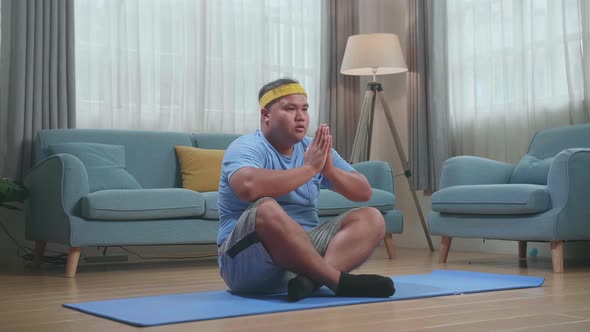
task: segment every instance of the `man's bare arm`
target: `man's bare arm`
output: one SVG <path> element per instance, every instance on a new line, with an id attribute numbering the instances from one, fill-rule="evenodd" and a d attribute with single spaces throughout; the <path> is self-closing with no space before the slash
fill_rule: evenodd
<path id="1" fill-rule="evenodd" d="M 333 185 L 332 190 L 342 195 L 348 199 L 354 201 L 362 202 L 370 200 L 372 196 L 372 189 L 364 175 L 355 171 L 351 172 L 347 172 L 335 167 L 330 173 L 324 172 L 323 174 Z"/>
<path id="2" fill-rule="evenodd" d="M 287 170 L 274 170 L 249 167 L 245 167 L 235 172 L 230 180 L 230 186 L 237 196 L 242 200 L 249 201 L 253 201 L 261 197 L 276 197 L 287 194 L 301 186 L 311 179 L 317 173 L 309 164 L 304 166 Z"/>

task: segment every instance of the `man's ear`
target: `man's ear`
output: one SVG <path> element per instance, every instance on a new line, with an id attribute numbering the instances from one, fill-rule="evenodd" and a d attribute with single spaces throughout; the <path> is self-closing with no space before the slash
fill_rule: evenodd
<path id="1" fill-rule="evenodd" d="M 270 117 L 270 110 L 269 110 L 266 108 L 262 108 L 260 112 L 261 112 L 261 118 L 263 123 L 267 123 L 269 121 Z"/>

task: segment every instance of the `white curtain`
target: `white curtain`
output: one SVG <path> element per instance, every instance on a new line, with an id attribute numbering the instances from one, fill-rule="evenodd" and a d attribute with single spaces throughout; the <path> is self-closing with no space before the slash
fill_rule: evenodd
<path id="1" fill-rule="evenodd" d="M 248 133 L 259 127 L 258 89 L 265 83 L 281 77 L 289 77 L 299 80 L 307 89 L 311 115 L 310 134 L 318 125 L 321 49 L 321 2 L 314 0 L 199 0 L 76 0 L 76 50 L 77 128 L 114 128 L 202 132 Z"/>
<path id="2" fill-rule="evenodd" d="M 436 8 L 446 10 L 442 15 L 433 14 L 444 19 L 444 28 L 434 32 L 445 40 L 444 47 L 447 68 L 442 69 L 447 91 L 448 125 L 452 138 L 453 150 L 459 154 L 477 155 L 510 162 L 517 162 L 526 151 L 534 132 L 542 128 L 589 122 L 588 109 L 584 105 L 584 73 L 582 45 L 582 22 L 588 18 L 583 15 L 581 2 L 574 0 L 447 0 L 445 5 L 437 4 Z"/>

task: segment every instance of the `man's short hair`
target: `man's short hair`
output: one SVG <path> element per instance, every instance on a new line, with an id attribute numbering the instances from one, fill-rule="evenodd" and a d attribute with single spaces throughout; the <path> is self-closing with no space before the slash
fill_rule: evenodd
<path id="1" fill-rule="evenodd" d="M 278 87 L 289 84 L 295 83 L 299 83 L 298 81 L 290 78 L 281 78 L 276 80 L 275 80 L 266 84 L 259 90 L 258 97 L 259 102 L 266 93 Z M 260 105 L 267 109 L 271 107 L 274 103 L 278 101 L 279 99 L 270 102 L 266 105 Z"/>

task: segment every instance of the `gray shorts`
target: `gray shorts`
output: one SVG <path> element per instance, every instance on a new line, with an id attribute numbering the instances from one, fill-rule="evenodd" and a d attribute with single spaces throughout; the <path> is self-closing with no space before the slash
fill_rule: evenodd
<path id="1" fill-rule="evenodd" d="M 262 244 L 256 237 L 255 224 L 256 210 L 261 201 L 266 198 L 261 198 L 249 206 L 240 217 L 234 229 L 219 249 L 219 258 L 221 275 L 227 285 L 232 291 L 248 293 L 280 293 L 286 291 L 288 281 L 297 275 L 274 264 L 271 257 Z M 340 224 L 346 215 L 355 210 L 350 210 L 308 231 L 308 235 L 320 255 L 324 256 L 329 243 L 340 228 Z"/>

